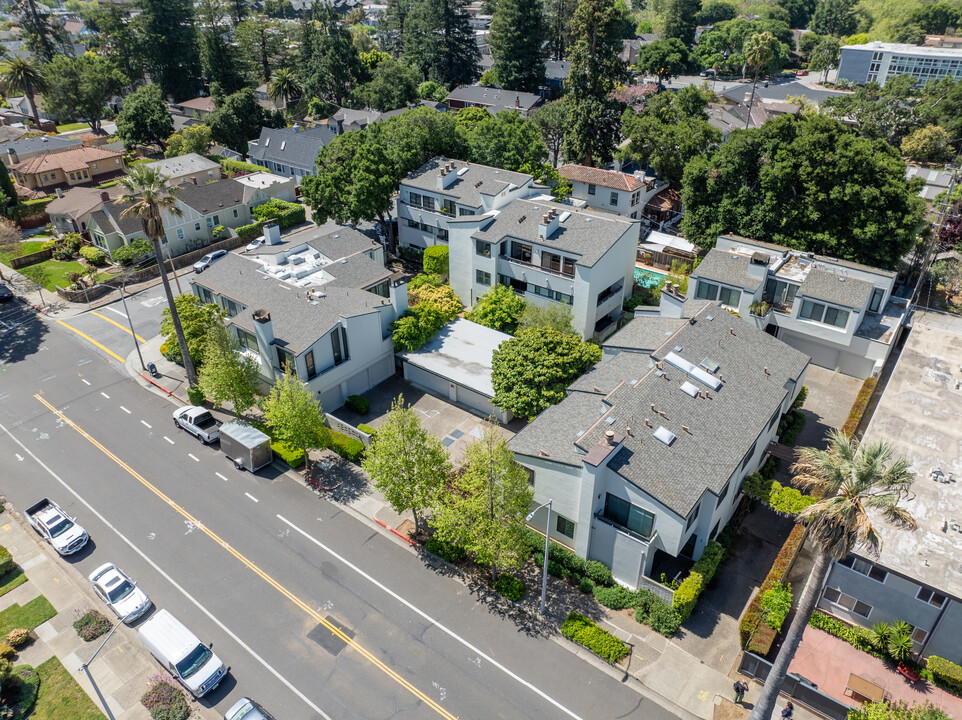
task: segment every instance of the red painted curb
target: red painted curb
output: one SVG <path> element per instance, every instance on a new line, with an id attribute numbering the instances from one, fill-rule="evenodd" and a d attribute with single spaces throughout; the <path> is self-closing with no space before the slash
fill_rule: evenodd
<path id="1" fill-rule="evenodd" d="M 141 373 L 141 376 L 146 380 L 169 395 L 169 396 L 173 396 L 173 392 L 167 389 L 161 385 L 145 374 Z"/>
<path id="2" fill-rule="evenodd" d="M 388 528 L 393 534 L 406 541 L 413 546 L 417 546 L 417 543 L 405 535 L 393 528 Z"/>
<path id="3" fill-rule="evenodd" d="M 378 520 L 375 516 L 375 518 L 373 518 L 375 522 L 386 529 L 389 529 L 387 525 L 382 521 Z"/>

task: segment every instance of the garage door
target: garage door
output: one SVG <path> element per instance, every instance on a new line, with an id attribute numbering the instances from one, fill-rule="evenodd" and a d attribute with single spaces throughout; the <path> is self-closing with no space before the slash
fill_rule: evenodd
<path id="1" fill-rule="evenodd" d="M 807 338 L 800 338 L 782 330 L 778 335 L 778 339 L 810 356 L 812 364 L 821 367 L 832 370 L 837 370 L 839 363 L 840 351 L 836 349 L 815 343 Z"/>
<path id="2" fill-rule="evenodd" d="M 448 399 L 449 395 L 448 381 L 444 379 L 406 362 L 404 364 L 404 374 L 406 379 L 420 386 L 444 399 Z"/>

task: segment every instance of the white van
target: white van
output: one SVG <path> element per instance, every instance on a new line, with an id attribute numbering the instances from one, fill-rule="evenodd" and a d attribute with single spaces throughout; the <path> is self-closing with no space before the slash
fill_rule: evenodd
<path id="1" fill-rule="evenodd" d="M 171 676 L 177 680 L 195 697 L 201 697 L 215 688 L 226 675 L 227 669 L 218 657 L 168 611 L 164 609 L 159 611 L 139 628 L 139 634 L 142 642 Z"/>

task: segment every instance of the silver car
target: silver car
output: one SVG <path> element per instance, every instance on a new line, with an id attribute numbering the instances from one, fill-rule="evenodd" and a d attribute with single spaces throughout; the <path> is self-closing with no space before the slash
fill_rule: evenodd
<path id="1" fill-rule="evenodd" d="M 88 579 L 95 593 L 117 616 L 125 622 L 130 623 L 143 615 L 151 605 L 150 599 L 124 572 L 111 563 L 105 563 L 90 574 Z"/>
<path id="2" fill-rule="evenodd" d="M 230 708 L 224 715 L 224 720 L 275 720 L 273 716 L 257 702 L 247 697 L 243 697 Z"/>
<path id="3" fill-rule="evenodd" d="M 227 250 L 217 250 L 207 254 L 194 264 L 193 267 L 195 273 L 200 273 L 211 265 L 217 260 L 223 257 L 227 254 Z"/>

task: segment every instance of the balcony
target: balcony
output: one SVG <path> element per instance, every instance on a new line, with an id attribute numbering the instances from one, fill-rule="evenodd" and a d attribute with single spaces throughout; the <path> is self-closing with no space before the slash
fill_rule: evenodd
<path id="1" fill-rule="evenodd" d="M 559 270 L 554 270 L 550 268 L 535 264 L 529 261 L 507 255 L 500 255 L 499 258 L 520 266 L 541 271 L 554 276 L 570 279 L 574 279 L 574 273 L 568 274 Z"/>
<path id="2" fill-rule="evenodd" d="M 601 511 L 594 513 L 594 518 L 637 541 L 649 546 L 657 538 L 657 530 L 653 530 L 650 536 L 646 537 L 606 517 Z"/>
<path id="3" fill-rule="evenodd" d="M 596 305 L 599 307 L 603 305 L 607 300 L 620 294 L 623 288 L 623 283 L 619 282 L 602 292 L 598 296 Z"/>

